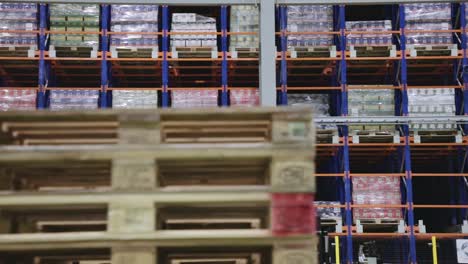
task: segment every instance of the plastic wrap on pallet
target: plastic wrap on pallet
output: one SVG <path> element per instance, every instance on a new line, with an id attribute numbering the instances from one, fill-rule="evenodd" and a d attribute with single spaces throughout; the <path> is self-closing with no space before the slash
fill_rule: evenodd
<path id="1" fill-rule="evenodd" d="M 252 90 L 254 89 L 231 89 L 230 92 L 230 105 L 233 106 L 258 106 L 260 103 L 259 91 L 258 89 Z"/>
<path id="2" fill-rule="evenodd" d="M 311 106 L 314 112 L 314 116 L 330 116 L 329 111 L 329 94 L 306 94 L 292 93 L 288 93 L 288 105 L 293 106 Z"/>
<path id="3" fill-rule="evenodd" d="M 146 109 L 157 108 L 158 102 L 158 95 L 157 91 L 145 90 L 138 90 L 133 91 L 129 90 L 113 90 L 112 93 L 113 98 L 112 102 L 113 108 L 132 109 Z"/>
<path id="4" fill-rule="evenodd" d="M 376 34 L 371 32 L 379 32 L 390 31 L 392 30 L 391 20 L 378 20 L 374 21 L 346 21 L 346 31 L 363 32 L 370 32 L 365 34 L 349 34 L 347 37 L 347 41 L 348 45 L 392 45 L 392 34 Z"/>
<path id="5" fill-rule="evenodd" d="M 192 89 L 190 90 L 172 90 L 172 107 L 177 108 L 188 108 L 209 107 L 218 107 L 218 90 L 196 89 Z"/>
<path id="6" fill-rule="evenodd" d="M 394 91 L 390 89 L 350 89 L 348 92 L 348 99 L 349 115 L 352 116 L 362 117 L 369 116 L 393 116 L 395 111 L 394 98 Z M 394 131 L 394 126 L 375 126 L 377 125 L 369 126 L 351 126 L 349 130 L 369 130 L 390 131 Z"/>
<path id="7" fill-rule="evenodd" d="M 405 4 L 406 30 L 423 30 L 427 31 L 434 30 L 452 30 L 451 13 L 451 3 L 424 3 L 422 4 Z M 449 44 L 453 43 L 452 33 L 448 32 L 436 32 L 414 33 L 408 32 L 406 35 L 408 44 L 419 45 L 426 45 Z"/>
<path id="8" fill-rule="evenodd" d="M 278 235 L 305 234 L 309 234 L 314 233 L 316 229 L 315 208 L 313 204 L 314 198 L 314 194 L 281 193 L 271 194 L 271 206 L 272 230 L 273 234 Z"/>
<path id="9" fill-rule="evenodd" d="M 435 88 L 437 89 L 408 89 L 409 113 L 410 116 L 455 116 L 455 89 Z M 456 123 L 451 123 L 429 124 L 412 124 L 410 128 L 421 130 L 451 130 L 456 128 Z"/>
<path id="10" fill-rule="evenodd" d="M 333 31 L 333 7 L 330 5 L 292 5 L 287 7 L 287 23 L 288 21 L 287 30 L 290 32 L 328 32 Z M 333 35 L 329 34 L 296 35 L 292 34 L 287 36 L 288 47 L 326 46 L 330 46 L 333 45 Z"/>
<path id="11" fill-rule="evenodd" d="M 377 176 L 375 177 L 352 177 L 353 191 L 373 191 L 378 192 L 383 191 L 400 192 L 400 179 L 397 177 Z"/>
<path id="12" fill-rule="evenodd" d="M 330 116 L 329 101 L 329 94 L 312 94 L 292 93 L 288 93 L 288 105 L 293 106 L 311 106 L 313 110 L 315 116 L 322 117 Z M 322 129 L 333 130 L 337 130 L 337 127 L 334 125 L 320 125 L 316 128 Z"/>
<path id="13" fill-rule="evenodd" d="M 240 5 L 236 6 L 232 6 L 230 16 L 230 32 L 259 32 L 259 10 L 258 6 L 250 5 Z M 259 39 L 258 35 L 230 35 L 230 46 L 236 48 L 259 48 Z"/>
<path id="14" fill-rule="evenodd" d="M 36 107 L 36 90 L 14 89 L 0 89 L 0 111 L 19 110 L 34 110 Z"/>
<path id="15" fill-rule="evenodd" d="M 158 5 L 112 5 L 111 10 L 111 31 L 116 32 L 130 32 L 134 33 L 141 32 L 158 32 Z M 154 47 L 158 46 L 158 35 L 121 34 L 113 34 L 111 37 L 111 45 L 118 47 Z"/>
<path id="16" fill-rule="evenodd" d="M 415 4 L 405 4 L 405 16 L 406 20 L 425 20 L 429 21 L 440 20 L 451 20 L 451 3 L 417 3 Z"/>
<path id="17" fill-rule="evenodd" d="M 358 205 L 371 205 L 376 204 L 397 205 L 401 204 L 400 179 L 397 177 L 376 176 L 376 177 L 352 177 L 353 191 L 352 196 L 353 204 Z M 401 208 L 353 208 L 354 220 L 363 219 L 402 219 Z"/>
<path id="18" fill-rule="evenodd" d="M 50 30 L 53 31 L 80 32 L 99 32 L 99 5 L 85 4 L 50 4 Z M 51 42 L 51 45 L 58 46 L 89 47 L 98 45 L 99 41 L 99 35 L 95 34 L 51 34 L 50 38 Z"/>
<path id="19" fill-rule="evenodd" d="M 37 30 L 37 4 L 7 3 L 0 3 L 0 30 L 19 30 L 30 31 Z M 25 33 L 0 33 L 0 46 L 36 46 L 37 42 L 37 34 L 24 32 Z"/>
<path id="20" fill-rule="evenodd" d="M 215 18 L 207 17 L 193 13 L 173 13 L 172 17 L 171 32 L 215 32 L 217 31 Z M 197 35 L 191 34 L 185 34 L 181 35 L 175 34 L 170 36 L 171 43 L 171 47 L 216 47 L 217 43 L 217 36 L 214 34 L 210 35 L 202 34 Z"/>
<path id="21" fill-rule="evenodd" d="M 99 92 L 94 90 L 52 90 L 50 93 L 50 110 L 62 110 L 85 109 L 97 109 L 98 103 Z"/>
<path id="22" fill-rule="evenodd" d="M 330 201 L 315 201 L 314 204 L 315 206 L 319 205 L 336 206 L 338 207 L 329 208 L 317 207 L 316 208 L 316 212 L 317 216 L 321 219 L 341 219 L 341 210 L 340 206 L 341 206 L 340 202 Z"/>

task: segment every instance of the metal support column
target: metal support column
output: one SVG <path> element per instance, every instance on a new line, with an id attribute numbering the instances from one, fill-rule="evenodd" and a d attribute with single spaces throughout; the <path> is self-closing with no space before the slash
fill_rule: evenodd
<path id="1" fill-rule="evenodd" d="M 411 155 L 409 137 L 409 125 L 406 124 L 402 126 L 405 139 L 404 152 L 406 186 L 407 188 L 406 192 L 408 208 L 408 224 L 410 229 L 409 240 L 409 245 L 410 263 L 416 264 L 416 242 L 414 230 L 414 218 L 413 197 Z M 407 75 L 406 45 L 406 40 L 405 29 L 406 25 L 405 16 L 405 5 L 400 4 L 399 16 L 400 18 L 400 30 L 401 52 L 401 68 L 402 102 L 402 116 L 408 116 L 408 98 Z"/>
<path id="2" fill-rule="evenodd" d="M 467 43 L 466 28 L 467 24 L 466 17 L 466 4 L 461 2 L 460 6 L 461 36 L 461 46 L 463 55 L 462 62 L 462 69 L 463 91 L 463 115 L 468 115 L 468 68 L 467 47 Z M 468 132 L 468 125 L 464 124 L 463 127 L 465 134 Z"/>
<path id="3" fill-rule="evenodd" d="M 222 59 L 222 66 L 221 64 L 222 69 L 221 74 L 222 72 L 222 83 L 221 102 L 221 106 L 228 106 L 228 74 L 227 51 L 228 50 L 227 43 L 227 38 L 228 40 L 227 31 L 227 6 L 223 5 L 221 8 L 221 37 Z"/>
<path id="4" fill-rule="evenodd" d="M 47 75 L 46 64 L 44 56 L 46 45 L 47 38 L 45 32 L 47 29 L 47 4 L 42 4 L 42 2 L 39 6 L 39 53 L 38 82 L 39 90 L 37 94 L 37 109 L 44 109 L 46 106 L 45 89 L 47 85 Z"/>
<path id="5" fill-rule="evenodd" d="M 346 242 L 346 263 L 351 264 L 353 263 L 353 252 L 352 229 L 352 215 L 351 202 L 352 204 L 350 169 L 349 159 L 348 130 L 348 126 L 346 125 L 342 127 L 342 134 L 344 143 L 343 148 L 343 168 L 345 176 L 344 180 L 345 202 L 346 207 L 345 210 L 347 231 Z M 348 106 L 347 83 L 347 73 L 346 50 L 345 17 L 345 5 L 339 5 L 339 18 L 340 40 L 340 49 L 341 53 L 340 68 L 341 96 L 341 116 L 348 116 Z"/>
<path id="6" fill-rule="evenodd" d="M 280 35 L 281 43 L 281 64 L 280 69 L 281 77 L 280 75 L 281 92 L 281 96 L 280 105 L 288 105 L 287 98 L 287 63 L 286 59 L 287 49 L 287 34 L 286 36 L 287 28 L 287 6 L 283 5 L 279 7 L 280 15 L 280 27 L 281 37 Z"/>
<path id="7" fill-rule="evenodd" d="M 260 58 L 259 62 L 260 74 L 260 100 L 262 106 L 276 106 L 276 59 L 275 36 L 275 5 L 274 1 L 268 0 L 260 0 Z"/>
<path id="8" fill-rule="evenodd" d="M 110 5 L 104 3 L 101 7 L 101 33 L 102 31 L 101 40 L 101 50 L 102 54 L 101 67 L 101 82 L 100 99 L 99 108 L 108 108 L 107 101 L 107 89 L 109 85 L 109 65 L 107 59 L 107 52 L 109 52 L 109 38 L 108 31 L 109 27 L 110 11 Z"/>
<path id="9" fill-rule="evenodd" d="M 162 54 L 163 52 L 162 61 L 162 107 L 168 107 L 169 105 L 168 85 L 169 77 L 169 69 L 167 57 L 169 43 L 168 34 L 169 22 L 168 5 L 163 5 L 162 8 Z"/>

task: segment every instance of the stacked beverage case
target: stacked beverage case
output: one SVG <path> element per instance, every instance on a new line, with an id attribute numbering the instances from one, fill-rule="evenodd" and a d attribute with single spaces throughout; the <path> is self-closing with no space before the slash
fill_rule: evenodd
<path id="1" fill-rule="evenodd" d="M 313 110 L 315 116 L 323 117 L 330 116 L 329 109 L 329 94 L 306 94 L 292 93 L 288 93 L 287 98 L 288 96 L 288 105 L 295 106 L 310 106 Z"/>
<path id="2" fill-rule="evenodd" d="M 352 33 L 347 36 L 347 45 L 366 46 L 376 46 L 381 45 L 386 46 L 392 44 L 392 33 L 387 33 L 377 34 L 372 32 L 380 32 L 391 31 L 392 29 L 391 20 L 377 20 L 373 21 L 346 21 L 346 30 L 353 32 L 371 32 L 365 34 L 359 33 Z"/>
<path id="3" fill-rule="evenodd" d="M 287 28 L 288 32 L 329 32 L 333 31 L 333 7 L 330 5 L 292 5 L 287 7 Z M 329 46 L 333 45 L 333 35 L 329 34 L 318 34 L 304 35 L 300 34 L 296 35 L 292 34 L 293 35 L 288 35 L 287 39 L 288 47 L 302 47 L 325 46 Z"/>
<path id="4" fill-rule="evenodd" d="M 0 3 L 0 30 L 19 30 L 30 31 L 37 30 L 37 4 L 15 3 Z M 37 34 L 24 32 L 25 33 L 0 33 L 0 46 L 32 46 L 37 47 Z"/>
<path id="5" fill-rule="evenodd" d="M 142 32 L 148 33 L 153 32 L 158 32 L 158 15 L 159 7 L 156 5 L 111 5 L 111 32 L 128 32 L 134 34 L 111 34 L 111 48 L 128 48 L 132 49 L 143 48 L 157 49 L 158 45 L 158 35 L 136 34 Z M 143 90 L 144 91 L 132 90 L 115 90 L 112 92 L 113 100 L 112 104 L 114 108 L 124 108 L 128 109 L 135 108 L 156 108 L 158 99 L 157 91 Z"/>
<path id="6" fill-rule="evenodd" d="M 75 47 L 88 47 L 97 46 L 99 42 L 99 36 L 96 34 L 73 34 L 73 32 L 99 32 L 99 9 L 99 5 L 81 4 L 50 4 L 50 27 L 51 31 L 72 32 L 71 34 L 55 33 L 51 34 L 51 40 L 50 44 L 56 47 L 70 46 Z"/>
<path id="7" fill-rule="evenodd" d="M 172 107 L 177 108 L 191 108 L 212 107 L 218 107 L 218 91 L 214 89 L 211 90 L 207 89 L 176 89 L 172 91 Z"/>
<path id="8" fill-rule="evenodd" d="M 116 32 L 128 32 L 132 33 L 145 32 L 158 32 L 158 5 L 111 5 L 111 31 Z M 113 34 L 111 37 L 111 47 L 123 47 L 127 48 L 138 47 L 143 47 L 152 48 L 158 46 L 158 35 L 122 34 Z"/>
<path id="9" fill-rule="evenodd" d="M 230 105 L 233 106 L 258 106 L 260 103 L 259 90 L 257 89 L 231 89 L 230 92 Z"/>
<path id="10" fill-rule="evenodd" d="M 334 201 L 315 201 L 314 204 L 316 207 L 316 213 L 318 218 L 322 220 L 327 220 L 331 219 L 334 220 L 341 219 L 341 206 L 340 202 Z M 337 206 L 335 207 L 319 207 L 321 206 Z"/>
<path id="11" fill-rule="evenodd" d="M 36 90 L 16 89 L 0 89 L 0 111 L 19 110 L 34 110 L 36 107 Z"/>
<path id="12" fill-rule="evenodd" d="M 259 33 L 259 10 L 258 6 L 250 5 L 241 5 L 235 6 L 235 5 L 231 7 L 230 20 L 230 32 L 252 32 Z M 259 48 L 259 39 L 258 35 L 230 35 L 230 47 L 235 48 Z"/>
<path id="13" fill-rule="evenodd" d="M 216 24 L 216 19 L 210 17 L 206 17 L 198 14 L 192 13 L 173 13 L 172 17 L 171 32 L 211 32 L 215 33 L 217 31 Z M 170 36 L 171 43 L 171 47 L 217 47 L 217 34 L 185 34 L 177 35 L 179 34 L 174 34 Z"/>
<path id="14" fill-rule="evenodd" d="M 113 90 L 112 93 L 113 98 L 112 105 L 113 108 L 128 109 L 137 109 L 135 108 L 144 109 L 148 109 L 157 108 L 158 104 L 158 95 L 157 91 L 153 90 Z"/>
<path id="15" fill-rule="evenodd" d="M 376 176 L 378 177 L 353 177 L 352 180 L 353 187 L 352 198 L 354 205 L 401 205 L 400 178 L 398 177 Z M 402 213 L 400 208 L 354 208 L 353 211 L 354 220 L 371 219 L 402 219 Z"/>
<path id="16" fill-rule="evenodd" d="M 452 30 L 451 11 L 451 3 L 419 3 L 417 4 L 405 4 L 406 30 Z M 407 44 L 426 45 L 449 44 L 453 43 L 452 33 L 448 32 L 429 33 L 425 32 L 426 33 L 407 33 Z"/>
<path id="17" fill-rule="evenodd" d="M 49 106 L 51 110 L 68 110 L 91 109 L 98 109 L 98 104 L 99 92 L 95 90 L 52 90 L 50 93 L 50 104 Z"/>
<path id="18" fill-rule="evenodd" d="M 391 116 L 395 115 L 394 91 L 390 89 L 349 89 L 348 94 L 349 115 L 358 117 L 375 116 Z M 350 126 L 350 131 L 357 130 L 367 130 L 390 131 L 394 131 L 394 126 L 379 126 L 375 125 L 371 126 L 367 125 L 361 126 Z"/>
<path id="19" fill-rule="evenodd" d="M 408 92 L 409 116 L 455 116 L 455 89 L 435 88 L 430 89 L 409 89 Z M 456 124 L 452 123 L 440 124 L 412 124 L 410 128 L 418 130 L 447 130 L 456 129 Z"/>

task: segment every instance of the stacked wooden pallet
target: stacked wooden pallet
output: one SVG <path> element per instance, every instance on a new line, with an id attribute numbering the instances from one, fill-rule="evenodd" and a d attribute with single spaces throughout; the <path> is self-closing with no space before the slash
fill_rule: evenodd
<path id="1" fill-rule="evenodd" d="M 314 130 L 310 111 L 302 109 L 275 109 L 253 108 L 246 110 L 234 109 L 191 110 L 68 112 L 14 112 L 0 113 L 0 188 L 0 263 L 111 263 L 115 264 L 144 263 L 238 263 L 317 264 L 316 249 L 317 240 L 314 235 L 312 201 L 304 201 L 315 192 L 314 169 Z M 76 145 L 81 130 L 85 139 L 93 143 L 112 137 L 116 144 Z M 40 146 L 23 143 L 42 139 Z M 54 138 L 61 138 L 60 145 Z"/>

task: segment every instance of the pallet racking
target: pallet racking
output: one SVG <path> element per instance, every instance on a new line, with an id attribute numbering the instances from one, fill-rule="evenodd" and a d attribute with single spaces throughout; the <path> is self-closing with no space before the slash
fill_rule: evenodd
<path id="1" fill-rule="evenodd" d="M 235 88 L 229 86 L 229 76 L 234 75 L 229 66 L 231 62 L 258 62 L 260 70 L 259 77 L 260 96 L 262 105 L 287 105 L 287 91 L 317 91 L 330 93 L 333 97 L 334 115 L 343 116 L 346 122 L 339 118 L 323 119 L 317 123 L 338 125 L 340 129 L 336 142 L 319 143 L 317 160 L 329 166 L 319 166 L 318 175 L 337 189 L 337 196 L 329 199 L 341 200 L 346 232 L 335 232 L 328 235 L 340 237 L 340 244 L 345 253 L 341 255 L 343 263 L 350 263 L 356 259 L 356 242 L 369 237 L 394 241 L 402 251 L 401 263 L 414 263 L 424 261 L 418 258 L 418 252 L 422 251 L 420 241 L 428 241 L 432 236 L 443 239 L 467 238 L 467 233 L 451 232 L 443 233 L 437 232 L 421 233 L 417 230 L 419 218 L 414 214 L 428 210 L 433 213 L 443 210 L 450 216 L 450 225 L 461 225 L 468 208 L 466 178 L 467 127 L 468 104 L 464 103 L 468 95 L 466 20 L 465 3 L 453 4 L 453 20 L 459 19 L 459 26 L 452 30 L 445 31 L 459 37 L 456 55 L 410 56 L 405 40 L 407 33 L 417 33 L 406 30 L 404 4 L 424 1 L 399 1 L 390 6 L 393 22 L 398 22 L 390 32 L 395 40 L 400 39 L 395 56 L 359 57 L 350 57 L 347 49 L 346 10 L 348 4 L 370 4 L 365 0 L 331 1 L 288 0 L 271 1 L 229 0 L 219 1 L 197 0 L 197 5 L 207 5 L 220 7 L 221 32 L 217 32 L 222 44 L 220 48 L 222 55 L 216 59 L 184 59 L 188 61 L 208 61 L 220 64 L 221 72 L 217 75 L 222 86 L 213 88 L 221 91 L 221 106 L 228 105 L 228 90 Z M 335 30 L 329 34 L 336 35 L 337 57 L 307 57 L 293 58 L 289 56 L 286 41 L 291 32 L 287 32 L 286 6 L 294 4 L 335 4 Z M 374 82 L 366 88 L 391 89 L 396 92 L 396 117 L 366 118 L 348 118 L 348 93 L 351 81 L 372 75 L 365 72 L 355 72 L 356 68 L 374 70 L 383 66 L 389 69 L 395 65 L 400 66 L 391 74 L 389 86 L 376 86 Z M 162 39 L 161 51 L 158 58 L 133 59 L 123 58 L 109 58 L 106 39 L 113 34 L 104 29 L 98 33 L 102 36 L 101 57 L 94 59 L 80 59 L 94 63 L 93 67 L 100 70 L 100 87 L 96 88 L 101 92 L 100 107 L 108 107 L 106 91 L 119 88 L 109 87 L 109 66 L 111 62 L 142 61 L 160 62 L 160 75 L 153 74 L 161 80 L 161 87 L 153 88 L 161 91 L 163 108 L 169 105 L 169 91 L 176 88 L 169 87 L 169 62 L 184 60 L 169 58 L 169 13 L 171 6 L 184 5 L 194 5 L 193 1 L 178 0 L 170 1 L 160 0 L 156 2 L 140 0 L 139 3 L 160 4 L 162 13 L 162 31 L 157 33 Z M 227 6 L 234 4 L 260 4 L 260 49 L 259 58 L 230 58 L 226 41 L 230 34 L 227 30 Z M 404 179 L 402 203 L 398 205 L 352 205 L 352 176 L 375 176 L 398 177 Z M 408 89 L 435 88 L 457 89 L 456 100 L 457 118 L 408 118 Z M 352 208 L 377 207 L 384 208 L 401 208 L 405 213 L 405 224 L 409 229 L 403 233 L 376 232 L 372 233 L 353 233 Z M 49 61 L 73 61 L 78 58 L 53 59 L 46 57 L 44 42 L 47 34 L 46 21 L 47 8 L 45 4 L 40 4 L 39 52 L 36 58 L 0 58 L 3 61 L 14 60 L 18 68 L 22 68 L 21 61 L 32 61 L 33 65 L 38 64 L 39 85 L 31 84 L 29 88 L 38 89 L 38 109 L 45 108 L 45 93 L 49 88 L 45 77 Z M 436 137 L 430 137 L 418 143 L 408 126 L 411 122 L 458 122 L 458 128 L 463 136 L 461 141 L 451 140 L 448 144 Z M 398 142 L 378 142 L 372 141 L 358 143 L 353 141 L 347 127 L 354 122 L 360 124 L 373 124 L 378 123 L 398 125 Z M 316 69 L 312 62 L 334 63 L 334 78 L 328 83 L 321 82 L 317 85 L 295 86 L 291 85 L 302 73 L 288 75 L 288 69 L 295 68 Z M 435 200 L 434 204 L 426 204 L 427 197 L 422 194 L 428 183 L 435 184 L 438 180 L 455 190 L 446 203 Z M 422 83 L 417 79 L 412 79 L 417 71 L 435 76 L 444 77 L 444 81 L 435 86 Z M 102 2 L 101 28 L 108 28 L 109 3 L 124 3 L 128 1 L 91 1 L 82 0 L 78 2 Z M 368 160 L 385 164 L 385 169 L 378 170 L 367 165 Z M 275 4 L 279 5 L 277 11 L 279 31 L 275 33 Z M 294 67 L 293 62 L 311 63 Z M 371 1 L 377 4 L 384 4 L 392 1 Z M 304 77 L 316 78 L 312 72 Z M 446 162 L 440 166 L 432 165 L 441 161 Z M 300 34 L 314 34 L 318 32 L 304 32 Z M 279 43 L 278 51 L 273 43 Z"/>

